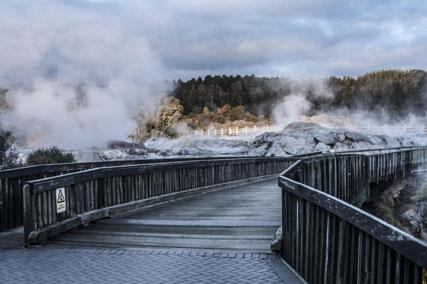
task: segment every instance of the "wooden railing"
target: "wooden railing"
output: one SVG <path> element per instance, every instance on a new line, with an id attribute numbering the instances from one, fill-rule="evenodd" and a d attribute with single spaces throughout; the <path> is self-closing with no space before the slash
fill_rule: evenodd
<path id="1" fill-rule="evenodd" d="M 95 220 L 154 203 L 173 199 L 180 193 L 191 194 L 195 189 L 206 188 L 255 177 L 267 176 L 280 173 L 282 169 L 287 167 L 297 159 L 283 158 L 242 158 L 238 159 L 188 161 L 156 164 L 100 168 L 27 182 L 24 189 L 24 232 L 26 245 L 42 242 L 51 237 L 78 226 L 83 225 Z M 61 207 L 64 212 L 58 212 L 57 195 L 59 191 L 63 191 L 65 203 Z"/>
<path id="2" fill-rule="evenodd" d="M 279 177 L 279 184 L 282 188 L 282 222 L 283 230 L 282 257 L 303 277 L 310 283 L 422 283 L 423 272 L 426 273 L 427 263 L 427 244 L 402 231 L 357 207 L 369 198 L 369 183 L 398 178 L 410 173 L 410 169 L 427 162 L 427 148 L 406 149 L 334 155 L 302 159 L 291 166 Z"/>
<path id="3" fill-rule="evenodd" d="M 192 160 L 205 160 L 206 158 L 170 158 L 168 159 L 127 160 L 98 162 L 82 163 L 74 163 L 54 164 L 33 166 L 8 170 L 0 171 L 0 232 L 23 225 L 23 188 L 27 181 L 40 179 L 95 168 L 128 165 L 134 165 L 156 163 Z M 211 158 L 212 159 L 231 159 L 229 157 Z"/>

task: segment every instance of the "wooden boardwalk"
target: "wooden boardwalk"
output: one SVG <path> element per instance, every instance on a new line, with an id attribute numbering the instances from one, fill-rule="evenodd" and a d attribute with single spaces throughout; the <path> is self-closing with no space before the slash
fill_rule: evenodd
<path id="1" fill-rule="evenodd" d="M 87 227 L 75 230 L 58 236 L 48 241 L 48 246 L 61 247 L 138 248 L 144 247 L 169 249 L 176 248 L 181 249 L 228 251 L 234 251 L 258 253 L 270 253 L 270 245 L 275 232 L 281 224 L 281 191 L 277 184 L 277 178 L 212 192 L 138 211 L 124 217 L 100 220 Z"/>

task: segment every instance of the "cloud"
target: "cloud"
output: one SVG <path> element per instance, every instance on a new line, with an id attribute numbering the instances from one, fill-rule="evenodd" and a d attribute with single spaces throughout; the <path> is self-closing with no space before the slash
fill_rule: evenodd
<path id="1" fill-rule="evenodd" d="M 167 67 L 163 75 L 167 78 L 178 78 L 187 79 L 194 74 L 221 73 L 295 76 L 357 75 L 386 66 L 392 68 L 417 68 L 426 69 L 427 59 L 418 58 L 418 49 L 427 49 L 427 5 L 422 1 L 361 1 L 355 2 L 331 0 L 316 2 L 306 0 L 298 1 L 209 1 L 139 1 L 113 0 L 105 1 L 69 0 L 67 1 L 36 1 L 45 3 L 44 8 L 33 9 L 17 7 L 16 15 L 24 14 L 31 19 L 36 13 L 64 15 L 64 10 L 72 11 L 76 21 L 68 20 L 83 29 L 86 22 L 95 20 L 108 29 L 117 30 L 117 26 L 125 31 L 126 36 L 136 36 L 144 38 L 155 51 L 163 65 Z M 415 55 L 411 57 L 400 54 L 403 49 Z M 17 6 L 14 1 L 6 1 L 5 6 Z M 23 4 L 21 6 L 38 6 L 33 4 Z M 382 54 L 396 55 L 394 57 L 382 56 Z M 348 66 L 348 62 L 355 62 L 354 66 Z M 402 60 L 408 60 L 407 64 L 402 64 Z M 57 22 L 53 20 L 52 29 Z M 111 44 L 107 41 L 99 44 Z M 22 38 L 15 41 L 22 42 Z"/>
<path id="2" fill-rule="evenodd" d="M 425 27 L 425 14 L 427 5 L 422 2 L 378 1 L 360 1 L 356 3 L 346 3 L 349 1 L 322 1 L 318 3 L 311 1 L 290 2 L 286 1 L 217 1 L 210 3 L 203 1 L 182 1 L 176 2 L 166 1 L 156 5 L 144 3 L 137 7 L 133 13 L 139 15 L 144 14 L 143 10 L 150 11 L 150 15 L 144 15 L 144 23 L 153 23 L 150 28 L 144 30 L 159 51 L 164 62 L 170 70 L 182 74 L 207 73 L 231 73 L 267 75 L 302 76 L 357 75 L 386 66 L 390 68 L 426 68 L 427 60 L 419 57 L 417 52 L 410 58 L 405 57 L 409 62 L 402 65 L 402 58 L 398 51 L 404 49 L 409 53 L 418 49 L 427 47 Z M 383 54 L 395 54 L 396 57 L 381 59 Z M 354 67 L 348 67 L 348 62 L 355 62 Z"/>

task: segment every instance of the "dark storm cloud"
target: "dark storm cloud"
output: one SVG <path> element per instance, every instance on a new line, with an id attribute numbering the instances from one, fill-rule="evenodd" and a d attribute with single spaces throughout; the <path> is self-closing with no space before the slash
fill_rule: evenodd
<path id="1" fill-rule="evenodd" d="M 88 15 L 94 22 L 106 19 L 110 22 L 117 22 L 121 29 L 121 36 L 125 38 L 139 37 L 145 39 L 164 67 L 164 73 L 167 78 L 202 76 L 209 73 L 216 74 L 245 74 L 295 76 L 355 75 L 374 70 L 385 68 L 417 68 L 426 69 L 427 61 L 422 51 L 427 50 L 427 6 L 424 1 L 339 1 L 335 0 L 321 1 L 282 1 L 278 0 L 264 1 L 243 0 L 231 1 L 185 1 L 64 0 L 54 5 L 62 6 L 61 10 L 69 10 L 71 18 L 73 13 Z M 10 1 L 8 5 L 19 11 L 16 1 Z M 45 5 L 53 5 L 51 1 L 36 1 Z"/>
<path id="2" fill-rule="evenodd" d="M 132 5 L 133 1 L 122 2 L 122 12 L 130 22 L 141 22 L 145 25 L 140 29 L 159 52 L 166 67 L 183 75 L 203 73 L 237 73 L 248 74 L 300 76 L 355 75 L 376 69 L 389 68 L 426 68 L 427 62 L 422 55 L 422 51 L 427 49 L 427 29 L 426 6 L 425 2 L 379 1 L 306 1 L 298 1 L 293 4 L 288 1 L 220 1 L 215 4 L 203 1 L 163 1 L 155 5 Z"/>

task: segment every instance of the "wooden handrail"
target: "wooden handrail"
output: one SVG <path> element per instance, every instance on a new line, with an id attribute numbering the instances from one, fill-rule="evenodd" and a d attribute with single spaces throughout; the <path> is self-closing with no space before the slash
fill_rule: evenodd
<path id="1" fill-rule="evenodd" d="M 165 163 L 183 161 L 202 161 L 208 159 L 213 160 L 234 159 L 242 157 L 229 157 L 197 158 L 178 158 L 156 159 L 134 160 L 107 161 L 101 162 L 49 164 L 25 167 L 0 171 L 0 231 L 4 231 L 10 229 L 23 225 L 23 210 L 22 196 L 23 188 L 27 181 L 41 179 L 71 173 L 97 168 L 130 165 L 138 165 L 160 163 Z M 255 157 L 246 157 L 250 159 Z"/>
<path id="2" fill-rule="evenodd" d="M 109 167 L 95 169 L 27 182 L 24 188 L 24 233 L 26 245 L 42 242 L 51 237 L 78 226 L 125 211 L 161 201 L 170 200 L 182 194 L 190 194 L 196 189 L 207 189 L 232 182 L 257 177 L 276 175 L 293 162 L 296 158 L 277 158 L 267 157 L 263 158 L 248 158 L 221 160 L 210 160 L 164 163 L 144 165 Z M 64 211 L 60 212 L 58 208 L 57 193 L 62 190 Z"/>
<path id="3" fill-rule="evenodd" d="M 279 178 L 279 184 L 282 188 L 283 198 L 283 246 L 282 257 L 310 283 L 365 283 L 369 281 L 376 283 L 421 283 L 423 270 L 427 269 L 427 244 L 372 215 L 358 208 L 361 204 L 354 192 L 354 184 L 360 187 L 361 196 L 369 197 L 369 183 L 404 176 L 410 168 L 425 163 L 427 159 L 427 147 L 416 147 L 418 148 L 383 152 L 367 152 L 363 155 L 345 154 L 335 157 L 322 157 L 302 159 L 291 166 L 290 170 L 283 172 Z M 344 179 L 338 191 L 331 191 L 331 184 L 336 185 L 338 178 Z M 347 168 L 342 163 L 342 168 L 336 167 L 337 159 L 348 159 Z M 358 165 L 366 170 L 355 167 L 356 160 L 361 158 L 366 160 Z"/>

